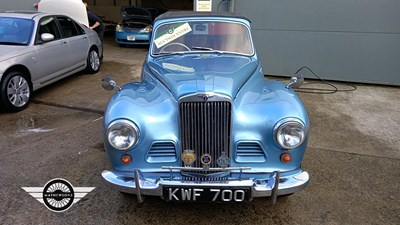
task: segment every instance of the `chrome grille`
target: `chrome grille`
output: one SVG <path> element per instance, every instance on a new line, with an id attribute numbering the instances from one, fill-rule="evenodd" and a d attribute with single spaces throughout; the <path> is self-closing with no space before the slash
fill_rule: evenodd
<path id="1" fill-rule="evenodd" d="M 212 157 L 212 161 L 209 167 L 219 167 L 215 160 L 224 152 L 230 159 L 231 117 L 231 105 L 230 101 L 226 100 L 221 101 L 221 97 L 217 101 L 204 98 L 197 98 L 201 100 L 191 101 L 189 99 L 182 99 L 179 104 L 180 116 L 180 127 L 181 147 L 182 151 L 190 149 L 196 151 L 197 159 L 194 163 L 193 167 L 203 167 L 200 161 L 200 157 L 204 154 L 208 154 Z"/>

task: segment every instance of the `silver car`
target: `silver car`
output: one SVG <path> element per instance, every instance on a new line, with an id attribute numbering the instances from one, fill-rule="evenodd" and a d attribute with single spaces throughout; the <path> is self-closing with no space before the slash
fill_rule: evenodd
<path id="1" fill-rule="evenodd" d="M 85 69 L 90 73 L 95 73 L 99 71 L 102 54 L 102 44 L 96 32 L 81 24 L 69 17 L 64 15 L 44 13 L 40 12 L 0 12 L 0 107 L 6 111 L 13 112 L 21 111 L 27 107 L 32 97 L 32 92 L 38 89 L 77 72 Z"/>

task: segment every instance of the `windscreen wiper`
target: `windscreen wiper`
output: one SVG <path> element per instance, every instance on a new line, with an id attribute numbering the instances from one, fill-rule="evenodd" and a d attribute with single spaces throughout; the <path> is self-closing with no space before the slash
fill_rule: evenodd
<path id="1" fill-rule="evenodd" d="M 186 53 L 182 51 L 175 52 L 167 51 L 169 52 L 165 51 L 164 51 L 162 52 L 154 53 L 152 54 L 156 56 L 161 55 L 173 55 L 175 54 L 182 55 Z"/>
<path id="2" fill-rule="evenodd" d="M 223 51 L 217 50 L 212 49 L 214 48 L 205 47 L 195 46 L 190 47 L 195 50 L 202 50 L 206 51 L 215 52 L 221 54 L 223 53 Z"/>

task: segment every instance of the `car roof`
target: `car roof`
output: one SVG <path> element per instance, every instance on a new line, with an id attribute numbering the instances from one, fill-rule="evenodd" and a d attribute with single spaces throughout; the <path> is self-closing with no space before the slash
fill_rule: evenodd
<path id="1" fill-rule="evenodd" d="M 37 16 L 42 15 L 48 15 L 50 14 L 36 11 L 6 11 L 4 12 L 0 12 L 0 16 L 5 17 L 15 17 L 28 19 L 32 19 Z"/>
<path id="2" fill-rule="evenodd" d="M 242 15 L 234 13 L 226 12 L 205 12 L 187 11 L 166 11 L 168 12 L 162 14 L 155 19 L 155 22 L 159 20 L 188 17 L 220 17 L 235 18 L 239 18 L 244 19 L 250 22 L 250 20 L 246 17 Z"/>

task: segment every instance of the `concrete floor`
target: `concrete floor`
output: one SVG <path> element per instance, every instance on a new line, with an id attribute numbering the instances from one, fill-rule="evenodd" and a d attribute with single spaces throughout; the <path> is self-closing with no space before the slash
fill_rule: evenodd
<path id="1" fill-rule="evenodd" d="M 112 93 L 101 89 L 100 80 L 104 75 L 113 74 L 117 82 L 121 84 L 138 78 L 147 49 L 143 48 L 118 48 L 111 39 L 106 39 L 105 56 L 100 72 L 94 75 L 79 73 L 34 93 L 34 102 L 24 111 L 13 114 L 0 113 L 0 224 L 253 224 L 400 224 L 400 88 L 369 85 L 357 85 L 358 90 L 351 92 L 340 92 L 329 95 L 299 93 L 307 107 L 311 123 L 311 131 L 308 150 L 303 162 L 303 168 L 311 174 L 311 182 L 307 188 L 291 196 L 278 199 L 277 205 L 271 205 L 269 199 L 257 199 L 247 204 L 196 204 L 192 203 L 176 204 L 167 203 L 158 198 L 147 198 L 143 204 L 138 204 L 135 196 L 126 196 L 105 186 L 102 182 L 100 176 L 101 171 L 109 166 L 102 144 L 102 113 Z M 96 187 L 93 191 L 67 211 L 62 213 L 52 213 L 20 187 L 37 187 L 44 186 L 48 180 L 58 177 L 66 179 L 76 187 Z M 340 88 L 349 88 L 339 83 L 335 83 Z"/>

